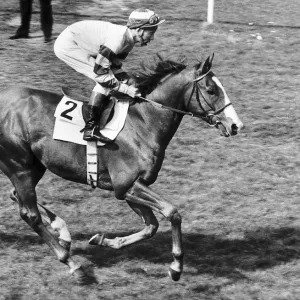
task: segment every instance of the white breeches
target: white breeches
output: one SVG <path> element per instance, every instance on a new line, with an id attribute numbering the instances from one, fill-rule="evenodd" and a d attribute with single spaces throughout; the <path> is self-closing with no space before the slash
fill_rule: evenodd
<path id="1" fill-rule="evenodd" d="M 75 42 L 73 37 L 73 33 L 67 28 L 59 35 L 54 44 L 54 51 L 57 57 L 63 61 L 68 65 L 78 72 L 90 78 L 95 81 L 96 85 L 93 90 L 99 93 L 106 95 L 110 93 L 111 89 L 102 87 L 97 81 L 97 75 L 93 71 L 95 63 L 95 58 L 91 56 L 86 52 L 79 47 Z"/>

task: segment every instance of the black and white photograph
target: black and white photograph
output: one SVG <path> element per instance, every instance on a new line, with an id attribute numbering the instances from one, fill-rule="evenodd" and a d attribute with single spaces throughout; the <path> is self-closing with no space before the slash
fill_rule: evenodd
<path id="1" fill-rule="evenodd" d="M 300 4 L 299 0 L 242 0 L 147 0 L 0 0 L 0 300 L 274 300 L 300 300 Z"/>

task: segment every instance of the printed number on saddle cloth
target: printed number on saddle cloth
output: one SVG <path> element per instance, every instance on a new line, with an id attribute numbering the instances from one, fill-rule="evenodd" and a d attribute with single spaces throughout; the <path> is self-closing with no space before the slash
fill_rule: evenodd
<path id="1" fill-rule="evenodd" d="M 84 119 L 83 121 L 82 110 L 83 102 L 78 101 L 71 99 L 65 99 L 63 98 L 59 104 L 57 108 L 54 116 L 62 121 L 67 122 L 78 125 L 80 126 L 85 124 Z"/>
<path id="2" fill-rule="evenodd" d="M 67 101 L 66 100 L 65 105 L 71 106 L 70 107 L 63 111 L 62 112 L 60 115 L 62 118 L 65 118 L 71 121 L 73 120 L 73 117 L 70 115 L 69 114 L 76 109 L 77 105 L 78 104 L 72 101 Z"/>

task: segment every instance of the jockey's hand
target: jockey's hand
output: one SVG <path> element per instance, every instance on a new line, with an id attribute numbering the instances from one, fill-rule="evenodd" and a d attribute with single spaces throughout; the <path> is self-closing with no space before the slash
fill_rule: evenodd
<path id="1" fill-rule="evenodd" d="M 128 95 L 133 98 L 140 97 L 141 97 L 141 92 L 135 87 L 131 85 L 123 84 L 125 83 L 120 83 L 118 90 L 120 92 Z"/>
<path id="2" fill-rule="evenodd" d="M 135 88 L 134 86 L 130 85 L 129 87 L 128 85 L 127 95 L 128 95 L 133 98 L 140 97 L 141 97 L 141 91 L 140 93 L 139 89 Z"/>

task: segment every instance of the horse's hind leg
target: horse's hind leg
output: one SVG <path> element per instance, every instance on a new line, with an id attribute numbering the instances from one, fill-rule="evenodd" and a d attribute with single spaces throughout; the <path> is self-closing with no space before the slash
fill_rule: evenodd
<path id="1" fill-rule="evenodd" d="M 35 171 L 26 169 L 28 170 L 17 171 L 10 178 L 16 190 L 18 197 L 17 197 L 19 205 L 20 215 L 23 220 L 41 237 L 55 254 L 60 261 L 68 265 L 71 273 L 76 272 L 79 277 L 83 277 L 82 271 L 79 269 L 80 265 L 76 264 L 69 255 L 69 251 L 60 245 L 56 239 L 49 231 L 43 223 L 40 213 L 37 206 L 37 199 L 35 189 L 36 183 L 39 181 L 36 179 L 37 175 Z"/>
<path id="2" fill-rule="evenodd" d="M 151 238 L 156 232 L 159 226 L 158 222 L 153 212 L 150 208 L 134 203 L 127 202 L 132 209 L 139 215 L 144 222 L 145 226 L 143 230 L 137 233 L 122 237 L 118 237 L 111 239 L 106 238 L 103 234 L 97 234 L 90 239 L 89 242 L 90 244 L 95 245 L 107 246 L 115 249 L 119 249 L 123 247 L 127 246 L 145 239 Z"/>
<path id="3" fill-rule="evenodd" d="M 38 205 L 44 210 L 40 211 L 42 220 L 44 223 L 49 224 L 51 228 L 59 234 L 59 236 L 58 240 L 60 245 L 64 247 L 67 251 L 69 251 L 71 246 L 71 236 L 66 224 L 64 220 L 60 218 L 55 214 L 51 211 L 42 205 L 38 203 Z M 10 198 L 14 201 L 18 203 L 20 201 L 16 192 L 14 188 L 10 193 Z"/>

